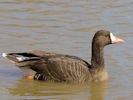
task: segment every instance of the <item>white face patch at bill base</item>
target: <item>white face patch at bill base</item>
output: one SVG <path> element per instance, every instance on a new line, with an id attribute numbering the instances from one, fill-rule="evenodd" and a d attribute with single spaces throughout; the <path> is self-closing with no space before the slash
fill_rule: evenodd
<path id="1" fill-rule="evenodd" d="M 110 33 L 111 43 L 115 43 L 114 40 L 115 42 L 116 38 L 113 34 L 114 33 Z"/>

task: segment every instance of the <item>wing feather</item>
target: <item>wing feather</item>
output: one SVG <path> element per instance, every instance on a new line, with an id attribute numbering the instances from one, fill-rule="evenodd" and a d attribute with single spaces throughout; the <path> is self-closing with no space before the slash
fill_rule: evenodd
<path id="1" fill-rule="evenodd" d="M 53 80 L 68 81 L 76 81 L 74 80 L 78 81 L 81 80 L 79 81 L 85 80 L 84 78 L 85 76 L 89 76 L 89 69 L 86 63 L 80 61 L 69 57 L 60 57 L 62 58 L 56 57 L 51 57 L 50 59 L 49 57 L 47 64 L 47 68 L 49 72 L 49 78 L 50 76 Z"/>

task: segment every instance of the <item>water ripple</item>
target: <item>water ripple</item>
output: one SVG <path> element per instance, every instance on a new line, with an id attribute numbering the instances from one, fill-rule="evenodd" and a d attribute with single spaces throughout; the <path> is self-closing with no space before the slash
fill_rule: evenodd
<path id="1" fill-rule="evenodd" d="M 103 98 L 118 99 L 123 99 L 127 98 L 129 100 L 133 98 L 131 94 L 133 81 L 132 82 L 133 73 L 132 75 L 133 55 L 133 45 L 133 30 L 132 28 L 133 24 L 132 19 L 133 21 L 133 4 L 132 0 L 98 0 L 96 1 L 88 0 L 29 0 L 0 0 L 0 52 L 19 52 L 33 49 L 37 49 L 46 50 L 59 53 L 70 54 L 80 57 L 90 62 L 91 52 L 91 40 L 94 34 L 97 30 L 104 29 L 108 30 L 125 40 L 125 43 L 120 45 L 114 45 L 110 46 L 105 49 L 105 55 L 106 65 L 109 72 L 110 78 L 108 82 L 108 86 L 98 83 L 90 85 L 92 87 L 83 87 L 83 89 L 76 87 L 69 90 L 68 88 L 63 88 L 64 84 L 59 87 L 59 85 L 43 83 L 37 83 L 33 81 L 31 82 L 20 78 L 19 69 L 15 67 L 12 69 L 13 65 L 9 64 L 5 59 L 0 58 L 1 67 L 0 68 L 0 79 L 3 80 L 0 84 L 0 89 L 3 89 L 0 93 L 6 97 L 6 100 L 17 99 L 19 97 L 24 99 L 28 96 L 29 99 L 37 99 L 41 98 L 46 99 L 64 99 L 69 100 L 73 98 L 73 100 L 77 100 L 81 97 L 82 100 L 89 100 L 87 99 L 97 100 L 97 96 L 99 100 L 103 100 Z M 25 88 L 26 84 L 29 84 L 30 90 L 29 88 Z M 15 76 L 13 74 L 16 70 L 18 71 Z M 104 93 L 106 88 L 107 92 Z M 55 87 L 51 88 L 54 85 Z"/>

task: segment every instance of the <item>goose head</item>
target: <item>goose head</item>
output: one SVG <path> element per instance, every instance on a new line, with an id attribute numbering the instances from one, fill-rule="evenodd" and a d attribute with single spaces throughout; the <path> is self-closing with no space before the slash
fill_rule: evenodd
<path id="1" fill-rule="evenodd" d="M 99 30 L 101 31 L 97 31 L 94 36 L 92 42 L 92 44 L 96 44 L 98 46 L 103 47 L 110 44 L 120 43 L 124 42 L 124 40 L 120 38 L 116 37 L 118 36 L 112 35 L 114 34 L 110 32 L 105 30 Z"/>

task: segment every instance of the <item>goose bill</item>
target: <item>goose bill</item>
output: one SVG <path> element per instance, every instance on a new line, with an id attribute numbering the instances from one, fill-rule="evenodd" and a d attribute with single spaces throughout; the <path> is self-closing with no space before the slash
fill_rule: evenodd
<path id="1" fill-rule="evenodd" d="M 110 32 L 111 43 L 123 43 L 124 41 L 124 40 L 115 36 L 111 33 Z"/>

